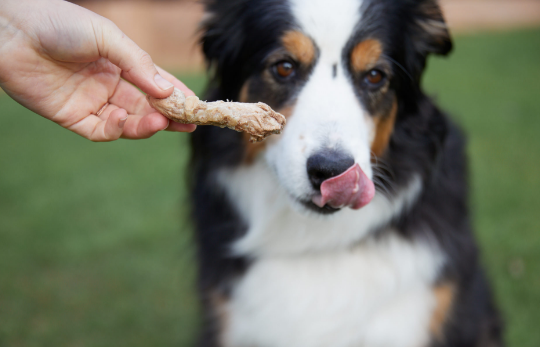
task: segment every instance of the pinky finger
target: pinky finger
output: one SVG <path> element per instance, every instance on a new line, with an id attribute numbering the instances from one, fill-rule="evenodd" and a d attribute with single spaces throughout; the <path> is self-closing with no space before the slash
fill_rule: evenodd
<path id="1" fill-rule="evenodd" d="M 103 134 L 98 133 L 99 140 L 95 140 L 91 138 L 91 140 L 96 141 L 100 141 L 104 142 L 107 141 L 111 141 L 119 139 L 123 132 L 124 126 L 128 117 L 127 110 L 119 108 L 111 112 L 104 125 Z"/>

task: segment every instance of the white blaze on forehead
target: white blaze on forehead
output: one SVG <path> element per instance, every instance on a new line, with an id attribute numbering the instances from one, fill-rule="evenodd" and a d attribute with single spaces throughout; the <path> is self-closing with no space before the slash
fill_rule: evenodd
<path id="1" fill-rule="evenodd" d="M 355 89 L 344 69 L 342 56 L 344 48 L 355 31 L 355 27 L 360 20 L 361 0 L 290 0 L 292 12 L 301 31 L 313 40 L 319 53 L 315 66 L 297 97 L 294 111 L 277 146 L 267 149 L 267 159 L 276 170 L 281 182 L 294 197 L 310 200 L 313 189 L 306 172 L 306 162 L 309 157 L 322 148 L 332 148 L 343 151 L 352 156 L 369 178 L 372 177 L 370 162 L 370 134 L 374 123 L 367 118 L 367 113 L 356 96 Z"/>
<path id="2" fill-rule="evenodd" d="M 294 198 L 310 201 L 314 191 L 306 170 L 306 164 L 309 157 L 323 148 L 337 149 L 352 156 L 369 178 L 373 177 L 370 162 L 370 136 L 374 123 L 367 117 L 367 113 L 358 99 L 350 79 L 343 69 L 342 52 L 360 19 L 361 0 L 290 0 L 292 12 L 301 31 L 312 39 L 318 50 L 318 56 L 314 67 L 305 84 L 299 92 L 295 101 L 295 108 L 279 141 L 274 145 L 268 146 L 265 157 L 271 167 L 275 169 L 280 182 Z M 337 66 L 337 76 L 333 71 Z"/>
<path id="3" fill-rule="evenodd" d="M 342 73 L 335 77 L 332 76 L 331 65 L 319 62 L 315 67 L 308 81 L 299 94 L 295 106 L 295 110 L 284 131 L 284 135 L 279 144 L 279 153 L 274 153 L 273 149 L 269 149 L 268 155 L 279 161 L 288 160 L 290 164 L 276 166 L 278 174 L 282 177 L 290 176 L 291 167 L 296 165 L 304 177 L 307 158 L 323 148 L 342 150 L 354 157 L 355 162 L 359 164 L 370 179 L 372 175 L 370 161 L 370 135 L 373 125 L 371 121 L 366 120 L 366 112 L 355 94 L 354 88 L 347 77 Z M 302 195 L 300 191 L 296 192 L 295 189 L 309 189 L 297 183 L 291 186 L 284 182 L 287 187 L 298 196 Z M 306 148 L 299 158 L 298 151 L 300 147 Z"/>
<path id="4" fill-rule="evenodd" d="M 360 19 L 360 7 L 363 0 L 290 0 L 293 14 L 301 28 L 314 40 L 320 51 L 319 61 L 322 63 L 340 63 L 342 50 L 353 32 L 356 25 Z"/>

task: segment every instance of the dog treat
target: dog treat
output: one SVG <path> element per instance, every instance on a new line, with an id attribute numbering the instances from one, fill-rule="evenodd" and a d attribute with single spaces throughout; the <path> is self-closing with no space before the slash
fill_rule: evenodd
<path id="1" fill-rule="evenodd" d="M 221 127 L 227 127 L 234 130 L 247 133 L 251 136 L 250 141 L 255 142 L 261 141 L 271 134 L 279 134 L 285 125 L 286 121 L 284 116 L 274 111 L 267 105 L 263 103 L 247 103 L 216 101 L 214 102 L 205 102 L 200 100 L 195 96 L 186 97 L 184 93 L 175 87 L 173 94 L 167 98 L 163 99 L 158 99 L 148 96 L 146 96 L 151 106 L 168 118 L 179 123 L 203 125 L 213 125 Z"/>

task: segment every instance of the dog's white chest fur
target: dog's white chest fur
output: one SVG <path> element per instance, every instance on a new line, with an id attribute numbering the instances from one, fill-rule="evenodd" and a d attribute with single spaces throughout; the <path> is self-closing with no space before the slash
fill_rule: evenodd
<path id="1" fill-rule="evenodd" d="M 442 262 L 440 254 L 427 243 L 407 241 L 396 235 L 390 235 L 381 239 L 369 239 L 353 249 L 346 251 L 306 255 L 265 257 L 255 262 L 235 286 L 227 308 L 228 324 L 224 338 L 228 347 L 361 347 L 420 347 L 426 345 L 429 337 L 429 323 L 435 304 L 432 286 Z"/>

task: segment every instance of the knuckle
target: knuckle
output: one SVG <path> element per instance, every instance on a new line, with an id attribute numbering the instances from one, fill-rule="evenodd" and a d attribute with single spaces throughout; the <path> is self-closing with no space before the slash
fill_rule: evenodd
<path id="1" fill-rule="evenodd" d="M 107 18 L 103 17 L 100 18 L 101 22 L 101 25 L 111 31 L 120 31 L 119 27 L 111 20 Z"/>
<path id="2" fill-rule="evenodd" d="M 139 58 L 140 64 L 145 67 L 150 68 L 154 70 L 155 68 L 155 66 L 152 59 L 149 54 L 141 49 L 140 55 Z"/>

